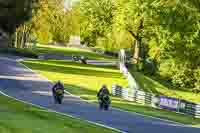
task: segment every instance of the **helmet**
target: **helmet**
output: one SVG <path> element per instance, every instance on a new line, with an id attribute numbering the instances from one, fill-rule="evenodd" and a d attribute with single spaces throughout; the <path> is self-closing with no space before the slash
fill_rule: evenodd
<path id="1" fill-rule="evenodd" d="M 108 87 L 104 84 L 103 83 L 102 88 L 106 88 Z"/>
<path id="2" fill-rule="evenodd" d="M 61 84 L 63 83 L 59 80 L 58 79 L 57 84 Z"/>

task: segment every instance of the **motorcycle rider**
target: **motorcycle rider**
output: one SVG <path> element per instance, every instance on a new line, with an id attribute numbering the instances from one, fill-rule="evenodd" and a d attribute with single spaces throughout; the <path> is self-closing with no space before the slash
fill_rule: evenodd
<path id="1" fill-rule="evenodd" d="M 102 111 L 102 109 L 107 110 L 109 109 L 110 101 L 110 93 L 106 85 L 103 85 L 102 87 L 97 94 L 97 96 L 99 103 L 99 107 Z"/>
<path id="2" fill-rule="evenodd" d="M 64 85 L 60 82 L 62 81 L 57 81 L 57 83 L 52 87 L 52 91 L 54 99 L 55 104 L 59 103 L 60 105 L 62 102 L 62 101 L 64 94 Z"/>

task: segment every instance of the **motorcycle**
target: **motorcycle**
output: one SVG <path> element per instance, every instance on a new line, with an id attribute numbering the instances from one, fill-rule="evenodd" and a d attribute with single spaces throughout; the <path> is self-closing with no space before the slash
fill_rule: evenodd
<path id="1" fill-rule="evenodd" d="M 99 100 L 99 106 L 102 111 L 102 109 L 105 110 L 109 110 L 109 109 L 111 102 L 109 95 L 105 95 L 103 96 L 100 98 L 99 98 L 98 102 Z"/>
<path id="2" fill-rule="evenodd" d="M 55 100 L 55 103 L 62 104 L 62 99 L 63 101 L 64 94 L 63 90 L 59 89 L 57 90 L 56 91 L 56 92 L 54 96 Z"/>

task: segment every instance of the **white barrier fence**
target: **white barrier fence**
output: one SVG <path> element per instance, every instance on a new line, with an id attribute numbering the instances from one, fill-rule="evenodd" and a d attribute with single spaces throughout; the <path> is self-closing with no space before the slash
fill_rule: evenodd
<path id="1" fill-rule="evenodd" d="M 168 110 L 177 112 L 182 113 L 193 116 L 197 118 L 200 118 L 200 104 L 197 104 L 193 103 L 183 100 L 175 98 L 164 96 L 157 96 L 151 93 L 146 92 L 138 90 L 134 90 L 129 88 L 123 88 L 116 85 L 113 85 L 112 90 L 112 95 L 118 97 L 122 98 L 126 100 L 136 102 L 136 103 L 145 105 L 150 106 L 155 108 L 159 108 L 166 109 Z"/>
<path id="2" fill-rule="evenodd" d="M 120 70 L 121 74 L 122 72 L 123 74 L 128 81 L 129 86 L 131 89 L 135 89 L 138 90 L 139 88 L 139 87 L 135 79 L 129 72 L 125 65 L 123 63 L 119 63 Z"/>

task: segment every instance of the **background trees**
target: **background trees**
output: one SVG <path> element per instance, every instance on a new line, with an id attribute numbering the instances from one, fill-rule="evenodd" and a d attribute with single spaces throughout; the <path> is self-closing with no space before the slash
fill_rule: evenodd
<path id="1" fill-rule="evenodd" d="M 22 0 L 17 2 L 14 0 L 0 0 L 0 24 L 1 22 L 0 28 L 3 32 L 7 34 L 8 38 L 7 46 L 8 44 L 12 45 L 13 35 L 16 30 L 16 28 L 20 26 L 20 24 L 22 24 L 26 21 L 30 19 L 32 16 L 32 8 L 36 5 L 32 4 L 37 2 L 37 0 Z"/>
<path id="2" fill-rule="evenodd" d="M 174 87 L 180 87 L 198 89 L 199 87 L 200 46 L 200 0 L 194 0 L 190 1 L 186 0 L 82 0 L 70 8 L 64 10 L 64 0 L 22 0 L 16 3 L 14 0 L 8 0 L 6 1 L 0 0 L 0 6 L 2 7 L 0 13 L 1 28 L 11 36 L 16 30 L 16 47 L 25 47 L 26 42 L 35 37 L 40 43 L 57 42 L 68 42 L 71 35 L 80 35 L 83 43 L 89 46 L 101 47 L 107 50 L 117 50 L 121 48 L 127 48 L 131 49 L 133 57 L 133 63 L 137 65 L 140 64 L 144 66 L 146 58 L 155 63 L 158 68 L 157 74 L 161 77 L 171 82 Z M 148 69 L 142 66 L 141 70 Z"/>
<path id="3" fill-rule="evenodd" d="M 113 1 L 111 0 L 102 0 L 98 1 L 94 0 L 83 0 L 80 2 L 81 16 L 81 38 L 84 43 L 90 46 L 94 46 L 97 45 L 97 39 L 107 37 L 107 34 L 111 32 L 112 30 L 113 19 L 114 13 L 114 8 Z"/>
<path id="4" fill-rule="evenodd" d="M 197 76 L 199 72 L 200 60 L 200 1 L 196 0 L 191 1 L 183 0 L 108 0 L 88 0 L 90 1 L 82 0 L 81 5 L 81 36 L 84 43 L 91 46 L 96 46 L 100 45 L 107 49 L 128 47 L 133 49 L 133 58 L 135 64 L 144 63 L 147 58 L 156 63 L 159 71 L 157 73 L 162 77 L 170 81 L 175 87 L 193 88 L 199 88 L 199 79 Z M 121 39 L 126 37 L 126 40 Z M 118 45 L 120 41 L 121 45 Z"/>
<path id="5" fill-rule="evenodd" d="M 39 0 L 37 4 L 37 8 L 33 8 L 32 11 L 32 19 L 28 21 L 24 24 L 17 28 L 17 31 L 16 36 L 17 34 L 16 46 L 20 47 L 24 47 L 26 43 L 26 41 L 32 41 L 32 38 L 36 38 L 38 42 L 45 44 L 50 42 L 54 42 L 67 43 L 69 40 L 70 36 L 75 34 L 79 34 L 80 30 L 78 19 L 79 14 L 77 16 L 79 10 L 77 4 L 72 8 L 72 7 L 68 9 L 65 9 L 65 0 Z M 73 16 L 77 15 L 75 18 Z"/>
<path id="6" fill-rule="evenodd" d="M 31 9 L 33 6 L 33 2 L 36 2 L 36 0 L 22 0 L 17 2 L 14 0 L 0 0 L 0 10 L 1 18 L 0 16 L 1 28 L 6 32 L 11 33 L 15 32 L 16 27 L 17 27 L 22 23 L 27 20 L 30 19 L 31 15 Z"/>

